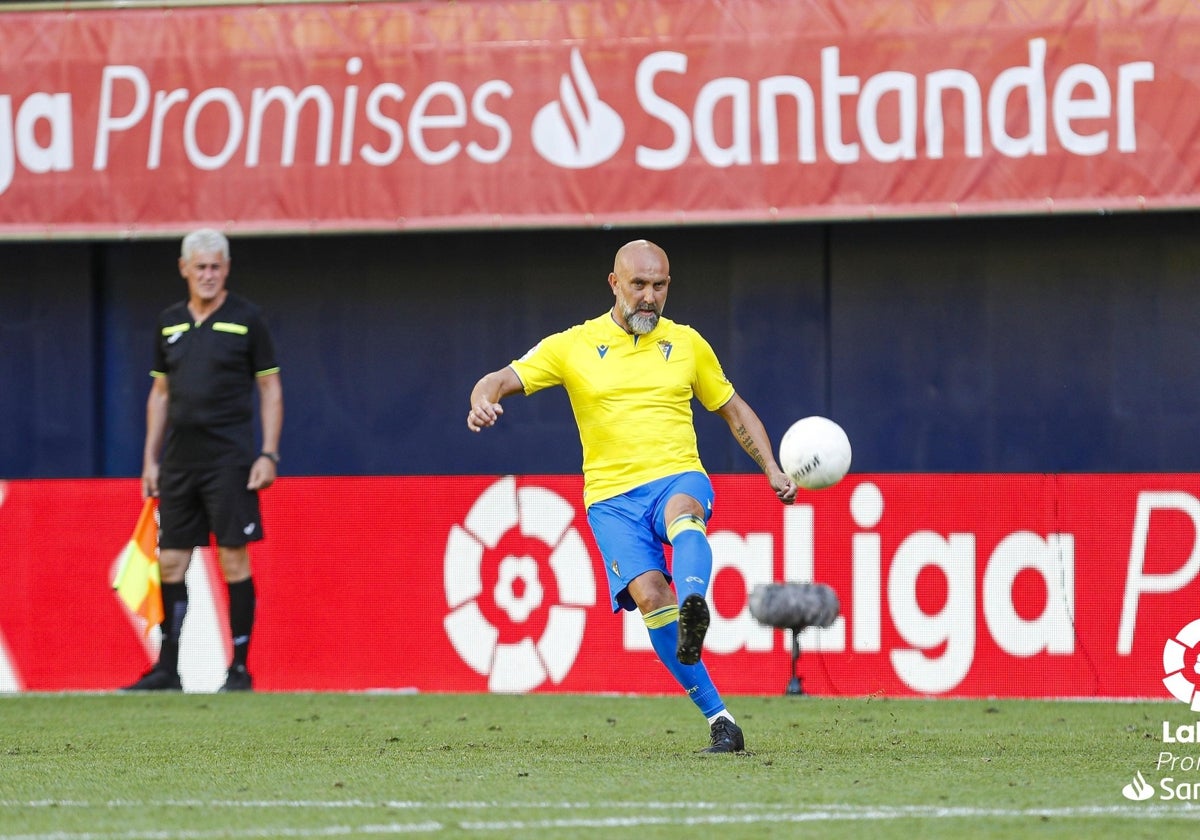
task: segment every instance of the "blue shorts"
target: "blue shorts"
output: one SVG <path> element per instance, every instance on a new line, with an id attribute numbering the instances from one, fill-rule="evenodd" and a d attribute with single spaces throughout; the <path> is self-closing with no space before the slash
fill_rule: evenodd
<path id="1" fill-rule="evenodd" d="M 632 611 L 637 607 L 628 591 L 629 582 L 647 571 L 660 571 L 670 583 L 671 577 L 667 569 L 664 546 L 668 541 L 666 533 L 665 506 L 672 497 L 682 493 L 694 498 L 704 507 L 706 523 L 711 516 L 714 496 L 711 480 L 703 472 L 689 471 L 649 482 L 621 495 L 592 504 L 588 509 L 587 518 L 604 563 L 614 613 L 624 610 Z"/>

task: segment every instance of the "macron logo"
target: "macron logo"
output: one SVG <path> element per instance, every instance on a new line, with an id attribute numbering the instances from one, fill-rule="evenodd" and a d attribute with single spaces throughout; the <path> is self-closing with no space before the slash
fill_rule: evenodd
<path id="1" fill-rule="evenodd" d="M 603 359 L 608 351 L 609 347 L 606 345 L 597 345 L 597 351 L 601 359 Z"/>

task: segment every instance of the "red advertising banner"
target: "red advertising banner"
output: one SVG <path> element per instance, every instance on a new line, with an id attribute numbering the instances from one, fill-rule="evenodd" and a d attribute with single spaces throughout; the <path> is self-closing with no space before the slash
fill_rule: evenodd
<path id="1" fill-rule="evenodd" d="M 981 0 L 961 3 L 758 0 L 669 0 L 567 2 L 343 3 L 0 12 L 0 237 L 167 235 L 205 223 L 240 232 L 511 227 L 1172 208 L 1200 205 L 1200 6 L 1191 0 L 1123 4 L 1093 0 Z"/>
<path id="2" fill-rule="evenodd" d="M 1200 475 L 852 475 L 831 489 L 803 493 L 795 506 L 781 506 L 759 476 L 713 476 L 718 502 L 708 531 L 714 554 L 713 619 L 703 658 L 724 694 L 783 694 L 791 674 L 791 632 L 761 625 L 749 612 L 749 593 L 758 583 L 821 582 L 835 589 L 842 613 L 830 628 L 803 630 L 799 670 L 808 694 L 857 696 L 1177 698 L 1196 707 L 1200 646 Z M 459 476 L 366 478 L 284 478 L 264 496 L 266 539 L 252 548 L 260 607 L 249 663 L 261 690 L 412 690 L 426 692 L 582 692 L 675 693 L 676 686 L 650 649 L 640 616 L 611 612 L 602 562 L 586 524 L 578 476 Z M 130 682 L 152 661 L 157 643 L 111 589 L 112 573 L 141 504 L 135 479 L 0 482 L 0 691 L 106 690 Z M 228 654 L 225 590 L 211 550 L 202 549 L 189 570 L 190 610 L 184 628 L 181 668 L 185 690 L 213 691 L 222 683 Z"/>

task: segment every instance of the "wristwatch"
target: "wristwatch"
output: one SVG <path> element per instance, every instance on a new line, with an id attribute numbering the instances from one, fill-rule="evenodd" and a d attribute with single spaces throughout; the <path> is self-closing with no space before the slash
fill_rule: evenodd
<path id="1" fill-rule="evenodd" d="M 259 457 L 265 457 L 272 461 L 274 464 L 278 465 L 280 458 L 279 454 L 277 452 L 263 451 L 259 453 Z"/>

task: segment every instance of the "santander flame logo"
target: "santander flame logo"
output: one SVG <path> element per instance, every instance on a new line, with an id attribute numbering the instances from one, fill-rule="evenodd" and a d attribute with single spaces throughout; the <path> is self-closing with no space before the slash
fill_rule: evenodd
<path id="1" fill-rule="evenodd" d="M 570 58 L 571 72 L 561 77 L 559 88 L 560 100 L 545 105 L 536 113 L 531 130 L 532 142 L 538 153 L 549 162 L 563 168 L 580 169 L 596 166 L 608 160 L 618 151 L 624 139 L 624 124 L 618 113 L 600 98 L 578 49 L 573 49 Z"/>
<path id="2" fill-rule="evenodd" d="M 1122 790 L 1123 796 L 1132 801 L 1144 801 L 1150 798 L 1154 795 L 1154 788 L 1149 784 L 1139 770 L 1131 783 L 1125 785 Z"/>

